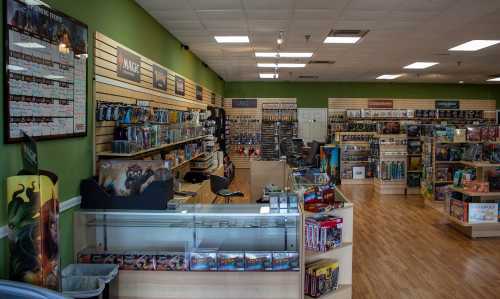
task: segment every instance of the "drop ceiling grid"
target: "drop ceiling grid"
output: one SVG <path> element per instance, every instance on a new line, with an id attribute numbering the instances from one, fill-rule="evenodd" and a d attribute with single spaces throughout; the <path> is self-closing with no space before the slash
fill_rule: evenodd
<path id="1" fill-rule="evenodd" d="M 417 60 L 437 61 L 441 63 L 428 71 L 410 72 L 400 81 L 417 82 L 455 82 L 459 80 L 482 83 L 488 75 L 499 73 L 500 45 L 477 53 L 448 53 L 447 48 L 474 38 L 500 38 L 498 30 L 500 26 L 500 1 L 434 0 L 409 1 L 405 0 L 213 0 L 136 0 L 141 6 L 226 80 L 257 80 L 259 71 L 266 70 L 256 68 L 257 59 L 253 56 L 255 51 L 270 51 L 276 49 L 276 39 L 280 30 L 285 30 L 285 43 L 282 48 L 288 51 L 314 51 L 316 60 L 335 60 L 336 64 L 324 66 L 310 65 L 303 69 L 281 70 L 280 79 L 297 80 L 299 75 L 319 75 L 319 80 L 372 81 L 379 73 L 396 72 L 407 72 L 401 67 Z M 370 29 L 369 35 L 357 45 L 326 45 L 321 43 L 331 28 L 342 29 Z M 213 35 L 248 34 L 252 42 L 248 45 L 221 45 L 214 42 Z M 305 42 L 305 34 L 311 34 L 310 42 Z M 457 61 L 462 61 L 461 66 L 457 67 Z"/>

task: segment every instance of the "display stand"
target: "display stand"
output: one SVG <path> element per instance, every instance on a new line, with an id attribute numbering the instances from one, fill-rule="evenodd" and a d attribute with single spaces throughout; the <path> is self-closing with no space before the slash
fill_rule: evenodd
<path id="1" fill-rule="evenodd" d="M 373 182 L 373 177 L 370 165 L 371 161 L 369 140 L 372 139 L 375 133 L 369 132 L 337 132 L 335 138 L 341 148 L 341 164 L 340 168 L 341 180 L 341 184 L 345 185 L 372 184 Z"/>
<path id="2" fill-rule="evenodd" d="M 471 238 L 488 237 L 500 237 L 500 222 L 498 222 L 498 205 L 500 201 L 500 192 L 479 192 L 469 191 L 462 188 L 451 185 L 447 187 L 452 191 L 451 196 L 446 198 L 446 206 L 445 210 L 450 224 L 457 229 Z M 476 168 L 477 174 L 477 181 L 482 182 L 488 181 L 485 173 L 487 170 L 499 168 L 500 164 L 490 163 L 487 161 L 459 161 L 466 167 Z M 478 210 L 473 213 L 492 213 L 494 217 L 489 217 L 485 215 L 476 216 L 472 216 L 473 205 Z M 461 194 L 462 198 L 458 199 L 452 194 L 455 192 Z M 493 203 L 493 211 L 489 206 Z M 457 213 L 457 205 L 461 212 Z M 457 215 L 460 215 L 462 219 L 458 219 Z M 485 206 L 488 211 L 483 210 Z M 482 204 L 485 204 L 482 208 Z M 454 210 L 452 214 L 452 209 Z"/>
<path id="3" fill-rule="evenodd" d="M 253 299 L 257 298 L 272 299 L 301 299 L 302 272 L 300 267 L 302 224 L 302 213 L 296 210 L 285 213 L 263 213 L 260 205 L 184 205 L 173 211 L 146 212 L 142 211 L 75 211 L 75 231 L 74 246 L 78 259 L 89 258 L 93 261 L 100 257 L 123 259 L 116 283 L 111 286 L 111 298 L 145 299 L 149 298 L 162 299 L 194 298 L 205 299 L 232 299 L 236 298 Z M 245 254 L 252 252 L 295 254 L 298 268 L 282 269 L 276 264 L 273 270 L 256 272 L 244 270 L 222 271 L 225 264 L 218 257 L 215 269 L 203 271 L 196 270 L 193 258 L 197 252 L 210 252 L 218 255 L 231 252 Z M 168 259 L 169 255 L 178 257 L 175 262 L 163 264 L 168 267 L 176 267 L 165 269 L 158 267 L 162 259 Z M 152 266 L 150 259 L 156 260 L 156 266 Z"/>
<path id="4" fill-rule="evenodd" d="M 379 148 L 378 153 L 378 158 L 376 162 L 376 177 L 374 183 L 374 191 L 380 194 L 406 194 L 407 146 L 406 144 L 407 138 L 406 134 L 387 135 L 377 135 L 376 137 Z"/>
<path id="5" fill-rule="evenodd" d="M 304 237 L 302 237 L 301 245 L 302 247 L 301 251 L 303 254 L 301 258 L 302 262 L 302 294 L 304 294 L 305 269 L 307 264 L 320 260 L 336 260 L 339 264 L 339 270 L 338 289 L 321 296 L 318 298 L 339 299 L 348 299 L 352 298 L 352 265 L 353 253 L 352 249 L 353 243 L 353 205 L 339 189 L 335 189 L 335 196 L 336 202 L 342 202 L 341 206 L 325 213 L 343 218 L 342 231 L 342 241 L 341 246 L 331 249 L 325 252 L 321 252 L 309 251 L 304 249 Z M 289 177 L 290 188 L 299 195 L 299 199 L 303 200 L 304 191 L 312 187 L 322 185 L 315 182 L 303 179 L 293 175 L 292 170 Z M 304 211 L 302 217 L 302 223 L 305 223 L 306 217 L 315 215 L 315 213 Z M 312 297 L 304 295 L 304 299 L 311 299 Z"/>

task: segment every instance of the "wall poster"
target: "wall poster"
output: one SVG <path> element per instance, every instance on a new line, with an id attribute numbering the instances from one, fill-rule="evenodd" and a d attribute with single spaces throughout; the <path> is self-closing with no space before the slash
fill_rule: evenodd
<path id="1" fill-rule="evenodd" d="M 197 85 L 196 88 L 196 99 L 199 101 L 203 101 L 203 88 L 201 86 Z"/>
<path id="2" fill-rule="evenodd" d="M 175 93 L 178 95 L 184 96 L 185 94 L 185 80 L 182 78 L 178 76 L 175 76 Z"/>
<path id="3" fill-rule="evenodd" d="M 87 132 L 87 109 L 86 104 L 87 90 L 88 26 L 64 14 L 42 5 L 29 5 L 17 0 L 6 0 L 4 4 L 6 13 L 4 22 L 5 46 L 5 143 L 11 143 L 23 141 L 22 131 L 35 139 L 49 139 L 80 136 L 85 136 Z"/>
<path id="4" fill-rule="evenodd" d="M 164 91 L 167 91 L 167 77 L 168 73 L 167 70 L 157 65 L 153 64 L 153 87 Z"/>
<path id="5" fill-rule="evenodd" d="M 141 81 L 140 76 L 141 78 L 141 57 L 130 52 L 118 46 L 117 51 L 117 76 L 136 82 L 140 83 Z"/>

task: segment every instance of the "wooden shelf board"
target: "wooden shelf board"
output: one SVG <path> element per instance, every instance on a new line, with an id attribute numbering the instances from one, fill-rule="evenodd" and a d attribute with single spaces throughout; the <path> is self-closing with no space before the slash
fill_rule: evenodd
<path id="1" fill-rule="evenodd" d="M 478 167 L 500 167 L 500 163 L 491 163 L 487 161 L 460 161 L 461 163 L 467 166 Z"/>
<path id="2" fill-rule="evenodd" d="M 160 150 L 177 145 L 205 138 L 211 135 L 205 135 L 203 136 L 188 139 L 181 141 L 176 142 L 174 143 L 166 144 L 156 147 L 139 151 L 138 152 L 130 153 L 118 153 L 106 152 L 98 153 L 97 156 L 102 157 L 132 157 Z"/>
<path id="3" fill-rule="evenodd" d="M 342 184 L 347 185 L 365 185 L 372 184 L 373 182 L 373 178 L 366 178 L 364 179 L 341 179 L 341 186 Z"/>
<path id="4" fill-rule="evenodd" d="M 406 172 L 411 173 L 420 173 L 423 171 L 421 170 L 409 170 Z"/>
<path id="5" fill-rule="evenodd" d="M 308 258 L 321 259 L 325 259 L 329 258 L 331 254 L 339 251 L 343 249 L 348 247 L 352 247 L 352 242 L 343 242 L 339 247 L 331 249 L 331 250 L 324 252 L 318 252 L 309 250 L 305 250 L 306 261 Z"/>
<path id="6" fill-rule="evenodd" d="M 471 196 L 482 197 L 500 197 L 500 192 L 477 192 L 467 191 L 462 188 L 450 185 L 449 188 L 454 191 L 459 192 L 465 195 Z"/>
<path id="7" fill-rule="evenodd" d="M 453 182 L 453 180 L 448 180 L 444 181 L 435 181 L 434 184 L 452 184 Z"/>
<path id="8" fill-rule="evenodd" d="M 334 291 L 324 295 L 316 299 L 338 299 L 351 298 L 352 294 L 352 285 L 345 285 L 340 284 L 338 289 Z M 313 299 L 315 298 L 305 295 L 304 299 Z"/>
<path id="9" fill-rule="evenodd" d="M 190 159 L 183 162 L 173 167 L 172 166 L 172 170 L 180 167 L 184 165 L 201 156 L 205 154 L 206 153 L 202 153 L 200 154 L 199 154 L 195 156 Z"/>

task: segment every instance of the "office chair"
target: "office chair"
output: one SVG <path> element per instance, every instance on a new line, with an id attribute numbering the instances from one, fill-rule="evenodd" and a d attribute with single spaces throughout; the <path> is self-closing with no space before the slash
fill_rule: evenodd
<path id="1" fill-rule="evenodd" d="M 212 202 L 212 204 L 216 203 L 219 197 L 219 196 L 224 198 L 224 203 L 228 205 L 231 201 L 231 197 L 243 197 L 244 195 L 245 194 L 240 191 L 231 191 L 227 189 L 229 187 L 230 181 L 228 178 L 214 175 L 210 175 L 210 186 L 211 190 L 215 195 L 216 193 L 216 197 Z"/>

